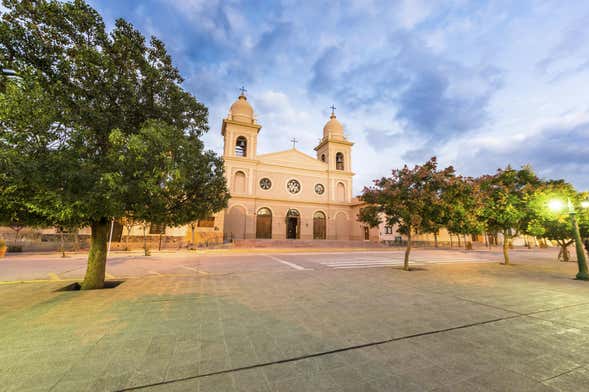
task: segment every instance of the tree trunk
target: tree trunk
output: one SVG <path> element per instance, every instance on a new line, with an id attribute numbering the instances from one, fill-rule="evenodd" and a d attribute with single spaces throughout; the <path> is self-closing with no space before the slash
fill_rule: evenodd
<path id="1" fill-rule="evenodd" d="M 146 229 L 146 225 L 143 225 L 143 231 L 144 249 L 144 255 L 149 257 L 150 253 L 147 247 L 147 242 Z"/>
<path id="2" fill-rule="evenodd" d="M 510 265 L 509 250 L 509 237 L 508 235 L 504 233 L 503 244 L 504 265 Z"/>
<path id="3" fill-rule="evenodd" d="M 100 220 L 91 224 L 91 239 L 90 248 L 88 256 L 88 264 L 85 276 L 81 286 L 81 290 L 95 289 L 99 289 L 104 287 L 107 248 L 109 223 L 107 218 L 101 218 Z"/>
<path id="4" fill-rule="evenodd" d="M 453 246 L 453 238 L 451 233 L 449 233 L 450 243 L 450 248 L 454 247 Z"/>
<path id="5" fill-rule="evenodd" d="M 412 242 L 412 238 L 411 229 L 409 229 L 408 232 L 408 237 L 404 258 L 404 265 L 403 270 L 408 271 L 409 271 L 409 257 L 411 250 Z"/>
<path id="6" fill-rule="evenodd" d="M 61 258 L 62 257 L 65 258 L 66 256 L 65 251 L 65 247 L 64 234 L 63 229 L 60 233 L 60 250 L 62 254 Z"/>
<path id="7" fill-rule="evenodd" d="M 457 236 L 458 242 L 458 246 L 460 249 L 461 245 L 460 236 L 459 234 L 455 235 Z"/>
<path id="8" fill-rule="evenodd" d="M 438 248 L 438 233 L 434 233 L 434 244 L 435 248 Z"/>
<path id="9" fill-rule="evenodd" d="M 19 235 L 20 231 L 22 228 L 13 229 L 15 228 L 12 229 L 16 232 L 15 233 L 14 245 L 17 246 L 18 244 Z"/>
<path id="10" fill-rule="evenodd" d="M 191 224 L 191 249 L 195 249 L 195 223 Z"/>
<path id="11" fill-rule="evenodd" d="M 127 227 L 127 235 L 125 239 L 125 250 L 127 251 L 131 250 L 129 248 L 129 239 L 132 227 Z"/>
<path id="12" fill-rule="evenodd" d="M 463 237 L 465 249 L 468 249 L 468 243 L 466 234 L 463 234 Z"/>
<path id="13" fill-rule="evenodd" d="M 79 252 L 80 250 L 80 244 L 79 229 L 75 229 L 74 234 L 74 240 L 73 251 L 75 252 Z"/>
<path id="14" fill-rule="evenodd" d="M 568 249 L 568 244 L 565 243 L 561 243 L 561 249 L 559 255 L 559 260 L 561 260 L 563 262 L 568 262 L 570 261 Z"/>

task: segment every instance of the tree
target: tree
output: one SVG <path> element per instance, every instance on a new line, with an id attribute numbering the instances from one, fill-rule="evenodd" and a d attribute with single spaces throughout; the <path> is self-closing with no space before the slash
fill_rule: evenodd
<path id="1" fill-rule="evenodd" d="M 404 260 L 404 270 L 409 270 L 409 257 L 412 246 L 412 234 L 417 231 L 428 231 L 436 221 L 436 217 L 430 216 L 431 204 L 439 202 L 441 193 L 450 179 L 454 176 L 454 169 L 450 167 L 437 171 L 437 158 L 433 157 L 424 164 L 410 168 L 406 165 L 401 169 L 392 170 L 392 177 L 385 177 L 374 181 L 374 186 L 364 188 L 361 198 L 368 205 L 361 210 L 358 218 L 373 227 L 379 225 L 383 219 L 388 226 L 398 225 L 398 231 L 408 237 Z"/>
<path id="2" fill-rule="evenodd" d="M 91 243 L 86 274 L 81 285 L 83 289 L 102 288 L 104 283 L 109 221 L 131 215 L 137 219 L 174 226 L 190 222 L 194 217 L 218 211 L 226 206 L 228 195 L 224 178 L 222 159 L 205 149 L 199 137 L 207 130 L 207 108 L 181 87 L 182 79 L 161 41 L 152 36 L 149 46 L 139 31 L 122 19 L 117 20 L 112 31 L 108 34 L 100 15 L 82 0 L 70 2 L 3 0 L 7 10 L 0 22 L 0 61 L 6 69 L 16 70 L 19 80 L 3 78 L 6 89 L 0 96 L 0 201 L 4 201 L 0 215 L 37 216 L 47 225 L 70 227 L 90 226 Z M 10 206 L 23 207 L 24 213 Z"/>
<path id="3" fill-rule="evenodd" d="M 556 241 L 560 248 L 557 259 L 566 262 L 570 261 L 568 247 L 574 243 L 572 222 L 567 208 L 563 208 L 559 211 L 550 210 L 549 206 L 551 201 L 556 200 L 565 201 L 570 200 L 574 205 L 578 207 L 581 200 L 584 200 L 583 195 L 578 193 L 571 184 L 567 183 L 563 180 L 549 180 L 542 184 L 534 193 L 530 199 L 529 205 L 534 215 L 532 219 L 528 222 L 527 232 L 532 235 L 552 241 Z M 577 207 L 579 225 L 582 229 L 586 227 L 586 214 Z"/>
<path id="4" fill-rule="evenodd" d="M 424 213 L 424 218 L 421 227 L 421 232 L 434 234 L 434 247 L 438 248 L 438 236 L 442 227 L 447 226 L 448 222 L 448 207 L 443 197 L 444 189 L 439 189 L 432 197 L 431 203 L 425 206 L 426 210 Z"/>
<path id="5" fill-rule="evenodd" d="M 504 169 L 498 169 L 497 174 L 481 176 L 478 180 L 481 192 L 482 207 L 481 212 L 481 220 L 484 224 L 487 231 L 501 233 L 503 237 L 503 245 L 504 265 L 510 265 L 509 246 L 512 238 L 525 230 L 532 215 L 528 205 L 529 199 L 541 182 L 529 166 L 525 166 L 519 170 L 515 170 L 508 166 Z"/>
<path id="6" fill-rule="evenodd" d="M 444 203 L 447 217 L 445 223 L 449 233 L 457 234 L 458 240 L 462 234 L 464 238 L 464 245 L 468 250 L 470 242 L 465 239 L 467 235 L 479 234 L 482 230 L 482 224 L 480 220 L 481 208 L 481 196 L 478 185 L 474 179 L 469 177 L 455 176 L 451 180 L 446 187 L 443 196 Z"/>

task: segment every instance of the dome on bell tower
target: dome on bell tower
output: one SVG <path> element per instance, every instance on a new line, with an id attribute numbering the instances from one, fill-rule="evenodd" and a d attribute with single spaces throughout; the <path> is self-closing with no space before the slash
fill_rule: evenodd
<path id="1" fill-rule="evenodd" d="M 330 119 L 325 125 L 323 129 L 323 134 L 324 138 L 344 138 L 344 130 L 342 125 L 337 119 L 334 113 L 332 112 Z"/>
<path id="2" fill-rule="evenodd" d="M 254 112 L 252 106 L 248 102 L 246 97 L 243 92 L 242 92 L 236 101 L 231 105 L 229 113 L 229 119 L 234 121 L 250 123 L 254 123 Z"/>

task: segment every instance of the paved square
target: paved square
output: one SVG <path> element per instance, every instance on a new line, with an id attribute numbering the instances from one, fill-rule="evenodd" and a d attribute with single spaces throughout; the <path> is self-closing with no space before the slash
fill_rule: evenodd
<path id="1" fill-rule="evenodd" d="M 55 292 L 84 272 L 82 255 L 62 260 L 52 256 L 12 256 L 0 262 L 0 278 L 5 281 L 36 278 L 44 281 L 0 284 L 0 387 L 7 391 L 95 391 L 99 390 L 192 391 L 589 391 L 589 283 L 573 280 L 576 264 L 554 262 L 554 251 L 513 251 L 514 266 L 498 265 L 498 252 L 418 251 L 414 254 L 419 268 L 409 273 L 390 266 L 376 266 L 372 263 L 396 257 L 397 252 L 332 252 L 200 254 L 189 252 L 145 258 L 137 254 L 112 256 L 108 271 L 111 276 L 127 280 L 115 289 L 85 292 Z M 357 264 L 358 268 L 336 268 L 346 263 Z"/>

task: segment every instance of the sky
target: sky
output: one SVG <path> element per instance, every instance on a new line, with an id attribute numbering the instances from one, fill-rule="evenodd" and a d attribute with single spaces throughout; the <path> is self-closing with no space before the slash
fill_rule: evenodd
<path id="1" fill-rule="evenodd" d="M 353 148 L 354 193 L 358 193 L 374 179 L 389 175 L 392 168 L 422 163 L 436 155 L 441 166 L 453 165 L 460 174 L 475 176 L 496 171 L 500 167 L 530 164 L 542 178 L 564 178 L 583 191 L 589 189 L 589 1 L 468 1 L 384 0 L 321 1 L 113 0 L 90 0 L 111 29 L 116 18 L 124 17 L 147 36 L 154 35 L 163 40 L 185 80 L 184 87 L 209 108 L 210 131 L 204 138 L 207 147 L 222 153 L 221 123 L 243 84 L 262 129 L 259 135 L 258 154 L 291 149 L 290 139 L 296 136 L 298 149 L 312 156 L 333 103 Z"/>

